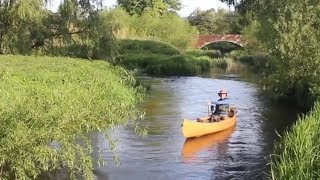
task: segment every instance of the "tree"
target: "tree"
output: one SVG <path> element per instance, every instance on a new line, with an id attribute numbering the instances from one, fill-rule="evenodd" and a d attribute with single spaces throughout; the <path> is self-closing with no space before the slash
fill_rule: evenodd
<path id="1" fill-rule="evenodd" d="M 181 9 L 182 5 L 180 0 L 164 0 L 165 4 L 167 4 L 170 10 L 177 11 Z"/>
<path id="2" fill-rule="evenodd" d="M 64 0 L 62 4 L 60 5 L 58 13 L 53 13 L 45 9 L 46 0 L 0 0 L 0 53 L 9 53 L 30 54 L 39 51 L 55 55 L 73 56 L 85 58 L 101 58 L 105 59 L 106 55 L 100 56 L 96 56 L 95 50 L 97 43 L 92 41 L 97 38 L 93 34 L 99 34 L 99 37 L 107 42 L 103 45 L 111 45 L 107 47 L 105 46 L 102 47 L 107 48 L 108 56 L 114 54 L 115 47 L 114 38 L 110 28 L 102 29 L 97 28 L 99 21 L 99 13 L 101 10 L 101 4 L 102 0 Z M 106 30 L 110 31 L 107 34 Z"/>
<path id="3" fill-rule="evenodd" d="M 0 2 L 0 53 L 21 53 L 25 54 L 29 52 L 32 47 L 39 43 L 38 41 L 41 35 L 42 28 L 42 23 L 43 19 L 47 16 L 46 12 L 42 9 L 43 5 L 43 0 L 26 0 L 22 1 L 14 0 L 5 0 Z"/>
<path id="4" fill-rule="evenodd" d="M 242 28 L 239 23 L 239 16 L 236 12 L 232 12 L 221 9 L 220 8 L 217 12 L 213 9 L 211 9 L 204 11 L 199 10 L 201 9 L 196 9 L 188 18 L 189 23 L 192 25 L 197 27 L 201 35 L 202 34 L 227 34 L 225 33 L 239 34 Z"/>
<path id="5" fill-rule="evenodd" d="M 118 4 L 123 8 L 131 15 L 140 15 L 145 11 L 152 11 L 156 13 L 157 14 L 163 14 L 167 12 L 169 10 L 178 10 L 181 8 L 181 4 L 180 0 L 117 0 Z"/>

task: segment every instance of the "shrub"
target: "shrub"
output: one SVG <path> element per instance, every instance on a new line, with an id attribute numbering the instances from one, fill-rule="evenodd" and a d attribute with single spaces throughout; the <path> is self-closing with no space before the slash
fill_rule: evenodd
<path id="1" fill-rule="evenodd" d="M 136 109 L 136 104 L 142 99 L 141 88 L 135 88 L 136 82 L 131 73 L 119 67 L 115 67 L 103 61 L 89 61 L 66 58 L 34 57 L 20 56 L 1 56 L 0 71 L 0 93 L 0 121 L 2 125 L 0 129 L 0 165 L 1 179 L 34 179 L 44 171 L 52 171 L 63 167 L 67 169 L 72 177 L 78 172 L 87 179 L 93 179 L 91 153 L 92 149 L 90 140 L 86 133 L 93 131 L 103 132 L 108 139 L 109 128 L 125 123 L 136 118 L 140 115 L 140 111 Z"/>

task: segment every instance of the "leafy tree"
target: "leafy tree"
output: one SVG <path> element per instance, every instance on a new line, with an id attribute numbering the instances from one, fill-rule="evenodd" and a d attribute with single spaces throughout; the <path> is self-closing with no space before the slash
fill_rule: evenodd
<path id="1" fill-rule="evenodd" d="M 282 92 L 291 95 L 304 96 L 311 93 L 314 97 L 320 95 L 320 88 L 318 78 L 316 78 L 320 72 L 320 60 L 319 56 L 320 50 L 320 21 L 318 17 L 320 10 L 319 2 L 315 0 L 304 0 L 300 2 L 285 0 L 278 1 L 272 0 L 267 2 L 262 0 L 260 3 L 261 9 L 257 16 L 261 25 L 261 32 L 262 36 L 257 37 L 267 42 L 266 45 L 271 51 L 272 55 L 276 57 L 278 60 L 277 78 L 279 83 L 274 85 L 280 86 Z"/>
<path id="2" fill-rule="evenodd" d="M 170 9 L 176 11 L 180 10 L 182 6 L 181 1 L 179 0 L 164 0 L 165 4 L 167 4 L 169 8 Z"/>
<path id="3" fill-rule="evenodd" d="M 71 56 L 87 58 L 101 58 L 105 59 L 106 56 L 112 56 L 115 51 L 114 37 L 110 28 L 101 29 L 97 28 L 99 25 L 99 15 L 102 0 L 64 0 L 60 6 L 58 13 L 52 13 L 46 10 L 44 5 L 48 1 L 38 0 L 5 0 L 0 2 L 0 53 L 9 53 L 30 54 L 36 52 L 48 54 Z M 98 47 L 107 49 L 105 55 L 97 55 Z M 98 45 L 95 41 L 105 42 L 103 47 Z"/>
<path id="4" fill-rule="evenodd" d="M 232 12 L 221 9 L 220 8 L 217 12 L 213 9 L 202 11 L 200 9 L 196 9 L 188 18 L 189 23 L 194 26 L 196 26 L 200 33 L 201 34 L 222 34 L 229 33 L 238 34 L 240 33 L 242 28 L 239 23 L 239 16 L 236 12 Z"/>
<path id="5" fill-rule="evenodd" d="M 135 15 L 131 16 L 126 13 L 120 6 L 110 11 L 105 11 L 102 13 L 106 22 L 110 25 L 107 26 L 113 27 L 113 33 L 119 38 L 127 38 L 150 39 L 155 39 L 167 42 L 174 45 L 182 50 L 193 47 L 198 33 L 195 27 L 190 26 L 190 24 L 178 15 L 174 13 L 167 13 L 161 16 L 155 16 L 151 11 L 146 11 L 140 15 Z"/>
<path id="6" fill-rule="evenodd" d="M 320 72 L 319 64 L 320 60 L 319 58 L 320 40 L 320 22 L 318 17 L 320 10 L 319 2 L 315 0 L 304 0 L 300 2 L 285 0 L 264 0 L 256 1 L 246 0 L 240 2 L 240 5 L 246 3 L 244 7 L 250 12 L 252 21 L 251 25 L 246 28 L 246 33 L 250 43 L 254 42 L 255 45 L 248 46 L 258 48 L 262 51 L 271 54 L 273 58 L 269 63 L 274 63 L 273 67 L 275 67 L 272 74 L 268 76 L 265 82 L 268 89 L 280 96 L 289 96 L 298 98 L 297 101 L 302 104 L 310 104 L 314 99 L 320 95 L 320 83 L 317 77 Z"/>
<path id="7" fill-rule="evenodd" d="M 180 0 L 117 0 L 118 4 L 127 11 L 130 15 L 134 15 L 135 14 L 140 15 L 145 11 L 152 11 L 156 13 L 157 14 L 162 14 L 166 13 L 169 9 L 174 10 L 178 10 L 181 8 L 181 4 Z"/>
<path id="8" fill-rule="evenodd" d="M 47 14 L 43 8 L 43 4 L 42 0 L 30 0 L 20 1 L 10 0 L 0 1 L 0 53 L 26 53 L 30 52 L 31 48 L 43 43 L 41 38 L 42 26 L 42 22 L 47 15 Z"/>

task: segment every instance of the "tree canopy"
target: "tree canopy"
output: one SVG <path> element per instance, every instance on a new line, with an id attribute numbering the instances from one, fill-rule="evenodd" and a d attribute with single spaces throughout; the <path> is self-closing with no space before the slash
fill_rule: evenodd
<path id="1" fill-rule="evenodd" d="M 118 4 L 127 11 L 130 15 L 134 15 L 135 14 L 140 15 L 145 11 L 152 11 L 158 14 L 163 14 L 168 11 L 171 10 L 178 10 L 181 8 L 181 4 L 180 0 L 117 0 Z"/>
<path id="2" fill-rule="evenodd" d="M 239 23 L 239 15 L 235 12 L 227 11 L 222 9 L 218 9 L 218 12 L 213 9 L 202 11 L 200 9 L 196 9 L 187 19 L 191 25 L 196 26 L 200 33 L 201 34 L 225 34 L 229 33 L 234 34 L 240 34 L 241 32 L 242 27 Z"/>
<path id="3" fill-rule="evenodd" d="M 101 29 L 97 29 L 99 21 L 99 14 L 102 0 L 95 0 L 91 1 L 85 0 L 64 0 L 60 6 L 57 13 L 50 12 L 45 7 L 46 0 L 4 0 L 0 2 L 0 53 L 29 54 L 36 52 L 49 52 L 56 55 L 79 56 L 85 58 L 94 58 L 98 57 L 102 59 L 105 58 L 105 54 L 102 57 L 99 49 L 101 45 L 96 44 L 97 37 L 101 37 L 105 41 L 103 48 L 109 49 L 107 56 L 112 56 L 113 42 L 112 33 L 110 28 Z"/>

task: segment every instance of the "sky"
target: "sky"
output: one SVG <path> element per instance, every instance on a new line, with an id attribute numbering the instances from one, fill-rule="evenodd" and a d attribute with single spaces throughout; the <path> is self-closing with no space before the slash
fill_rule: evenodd
<path id="1" fill-rule="evenodd" d="M 226 4 L 221 2 L 218 0 L 181 0 L 183 6 L 181 10 L 178 12 L 180 16 L 185 17 L 189 16 L 196 8 L 200 8 L 202 10 L 207 10 L 212 8 L 216 9 L 221 8 L 225 9 L 229 9 L 229 8 Z M 54 11 L 56 11 L 61 1 L 62 0 L 51 0 L 51 4 L 49 8 Z M 102 4 L 106 7 L 112 8 L 115 4 L 116 6 L 116 0 L 104 0 L 104 4 Z"/>

